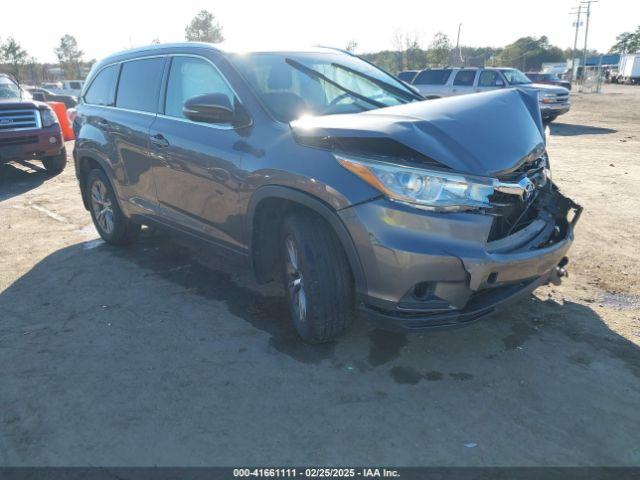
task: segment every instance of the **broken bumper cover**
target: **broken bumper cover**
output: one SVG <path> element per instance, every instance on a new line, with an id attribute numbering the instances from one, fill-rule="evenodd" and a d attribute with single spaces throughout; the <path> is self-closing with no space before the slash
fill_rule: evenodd
<path id="1" fill-rule="evenodd" d="M 442 214 L 419 211 L 381 198 L 340 212 L 356 243 L 367 281 L 366 292 L 360 292 L 360 307 L 374 323 L 388 329 L 417 330 L 466 324 L 491 314 L 547 283 L 565 274 L 566 255 L 573 240 L 573 230 L 583 209 L 554 190 L 543 203 L 541 217 L 528 227 L 497 241 L 487 242 L 493 220 L 493 216 L 472 213 Z"/>

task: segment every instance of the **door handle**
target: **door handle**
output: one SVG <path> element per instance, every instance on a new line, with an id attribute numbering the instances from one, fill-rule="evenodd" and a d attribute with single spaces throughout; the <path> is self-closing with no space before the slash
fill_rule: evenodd
<path id="1" fill-rule="evenodd" d="M 170 144 L 168 140 L 161 134 L 155 134 L 150 137 L 150 140 L 153 145 L 159 148 L 164 148 L 169 147 Z"/>

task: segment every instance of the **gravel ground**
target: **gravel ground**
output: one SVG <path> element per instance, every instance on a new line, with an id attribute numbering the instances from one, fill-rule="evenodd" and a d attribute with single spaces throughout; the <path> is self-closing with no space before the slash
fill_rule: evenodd
<path id="1" fill-rule="evenodd" d="M 48 177 L 37 162 L 0 166 L 0 465 L 238 465 L 267 464 L 518 465 L 640 465 L 640 197 L 640 87 L 606 86 L 603 94 L 574 94 L 572 111 L 553 125 L 550 151 L 556 183 L 585 208 L 571 255 L 570 278 L 559 287 L 544 287 L 499 315 L 463 329 L 410 335 L 382 332 L 360 320 L 341 341 L 316 348 L 300 343 L 289 326 L 281 292 L 277 286 L 257 287 L 244 267 L 148 229 L 133 247 L 118 249 L 100 242 L 83 207 L 71 165 L 59 176 Z"/>

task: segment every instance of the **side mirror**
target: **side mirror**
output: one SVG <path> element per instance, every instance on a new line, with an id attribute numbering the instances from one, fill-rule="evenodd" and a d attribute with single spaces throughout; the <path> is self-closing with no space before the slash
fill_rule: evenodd
<path id="1" fill-rule="evenodd" d="M 192 97 L 185 101 L 183 108 L 183 114 L 187 119 L 198 122 L 224 124 L 234 123 L 235 115 L 234 109 L 227 95 L 219 93 L 213 93 Z"/>
<path id="2" fill-rule="evenodd" d="M 31 94 L 32 98 L 37 101 L 45 102 L 46 100 L 45 94 L 41 92 L 35 92 Z"/>
<path id="3" fill-rule="evenodd" d="M 502 87 L 506 86 L 505 85 L 504 81 L 501 79 L 497 79 L 495 83 L 495 86 Z"/>

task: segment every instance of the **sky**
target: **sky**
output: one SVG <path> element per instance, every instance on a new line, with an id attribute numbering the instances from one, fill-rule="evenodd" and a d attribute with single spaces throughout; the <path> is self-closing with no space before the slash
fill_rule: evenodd
<path id="1" fill-rule="evenodd" d="M 211 11 L 222 26 L 224 36 L 236 46 L 249 49 L 253 45 L 323 45 L 344 48 L 351 39 L 358 41 L 357 54 L 393 48 L 392 37 L 397 30 L 417 36 L 423 47 L 427 47 L 436 32 L 444 32 L 455 43 L 458 27 L 461 22 L 461 45 L 501 47 L 523 36 L 547 36 L 552 44 L 564 48 L 572 46 L 574 37 L 573 18 L 569 13 L 580 0 L 485 0 L 479 1 L 445 0 L 432 1 L 422 0 L 386 1 L 326 0 L 312 1 L 274 0 L 253 1 L 239 0 L 181 0 L 175 1 L 155 0 L 47 1 L 31 0 L 26 4 L 16 0 L 3 0 L 0 15 L 0 40 L 12 36 L 32 55 L 40 61 L 55 62 L 54 50 L 61 36 L 68 33 L 75 36 L 87 59 L 99 59 L 119 50 L 148 44 L 157 38 L 162 42 L 183 41 L 185 27 L 193 16 L 202 8 Z M 601 0 L 593 4 L 589 30 L 588 47 L 606 52 L 621 32 L 633 30 L 640 24 L 640 0 Z M 581 49 L 585 38 L 582 27 L 578 44 Z"/>

